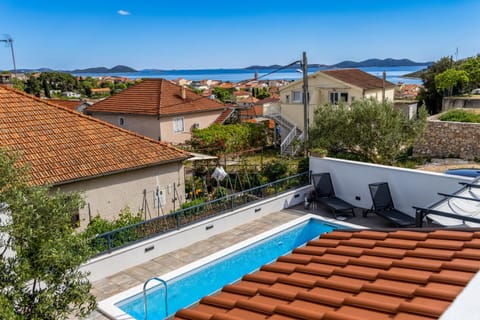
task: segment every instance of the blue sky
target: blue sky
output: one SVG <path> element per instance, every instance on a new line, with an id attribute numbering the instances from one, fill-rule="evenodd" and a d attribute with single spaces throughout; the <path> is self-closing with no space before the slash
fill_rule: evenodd
<path id="1" fill-rule="evenodd" d="M 458 58 L 480 54 L 479 34 L 480 30 L 480 0 L 441 1 L 422 0 L 387 1 L 321 1 L 269 1 L 225 1 L 84 0 L 80 1 L 36 0 L 0 0 L 0 36 L 7 34 L 13 37 L 17 68 L 30 68 L 47 67 L 57 69 L 70 69 L 100 66 L 112 67 L 121 63 L 137 69 L 150 68 L 171 69 L 233 68 L 254 65 L 286 64 L 301 58 L 302 51 L 306 51 L 310 63 L 332 64 L 345 60 L 359 61 L 370 58 L 408 58 L 418 61 L 437 60 L 443 56 L 454 55 L 458 47 Z M 0 70 L 12 68 L 10 49 L 0 44 Z"/>

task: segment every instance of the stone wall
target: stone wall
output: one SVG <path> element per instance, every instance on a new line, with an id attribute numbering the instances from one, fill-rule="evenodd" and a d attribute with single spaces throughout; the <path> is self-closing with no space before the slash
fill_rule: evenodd
<path id="1" fill-rule="evenodd" d="M 413 152 L 415 156 L 436 157 L 455 157 L 472 160 L 470 159 L 480 158 L 480 123 L 466 123 L 443 121 L 430 119 L 427 123 L 427 127 L 422 137 L 415 143 Z"/>

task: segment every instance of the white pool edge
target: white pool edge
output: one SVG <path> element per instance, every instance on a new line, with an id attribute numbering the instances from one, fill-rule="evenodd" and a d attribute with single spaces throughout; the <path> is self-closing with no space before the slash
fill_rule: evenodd
<path id="1" fill-rule="evenodd" d="M 354 229 L 368 229 L 368 228 L 358 225 L 330 218 L 320 217 L 314 214 L 307 214 L 303 216 L 274 228 L 236 244 L 205 257 L 172 271 L 159 276 L 163 280 L 168 281 L 185 273 L 191 271 L 211 262 L 262 240 L 292 227 L 300 224 L 312 219 L 319 220 L 326 223 L 340 225 Z M 115 305 L 118 303 L 139 294 L 142 294 L 144 284 L 140 284 L 110 297 L 99 302 L 96 308 L 104 315 L 111 319 L 122 320 L 136 320 Z M 147 290 L 157 285 L 158 282 L 153 281 L 147 286 Z"/>

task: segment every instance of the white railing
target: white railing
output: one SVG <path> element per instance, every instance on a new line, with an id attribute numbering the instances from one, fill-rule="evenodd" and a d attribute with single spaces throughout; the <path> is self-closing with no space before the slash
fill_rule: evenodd
<path id="1" fill-rule="evenodd" d="M 281 154 L 284 154 L 287 149 L 291 144 L 294 139 L 296 138 L 297 134 L 297 128 L 295 125 L 293 128 L 287 135 L 283 140 L 281 144 Z"/>

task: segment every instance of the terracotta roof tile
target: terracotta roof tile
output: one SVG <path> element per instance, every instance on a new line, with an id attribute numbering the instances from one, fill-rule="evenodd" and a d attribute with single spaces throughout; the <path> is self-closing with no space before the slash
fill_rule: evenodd
<path id="1" fill-rule="evenodd" d="M 182 96 L 182 87 L 164 79 L 144 79 L 143 81 L 119 93 L 86 108 L 87 112 L 98 112 L 163 116 L 168 116 L 191 113 L 222 110 L 224 109 L 224 105 L 216 101 L 201 96 L 189 89 L 185 87 L 185 100 Z"/>
<path id="2" fill-rule="evenodd" d="M 44 100 L 53 104 L 70 109 L 70 110 L 74 110 L 83 103 L 83 101 L 77 100 L 71 100 L 53 99 L 47 99 L 49 100 Z"/>
<path id="3" fill-rule="evenodd" d="M 0 145 L 5 148 L 20 152 L 21 156 L 20 162 L 31 164 L 31 182 L 38 185 L 49 184 L 56 184 L 108 174 L 174 161 L 180 161 L 189 157 L 187 153 L 164 143 L 140 136 L 103 122 L 12 89 L 0 87 L 0 129 L 2 133 L 0 137 Z"/>
<path id="4" fill-rule="evenodd" d="M 344 82 L 354 85 L 363 89 L 378 89 L 383 87 L 383 80 L 375 76 L 361 70 L 357 69 L 335 69 L 333 70 L 324 70 L 319 72 L 330 76 Z M 386 88 L 392 88 L 396 86 L 389 81 L 385 81 Z"/>
<path id="5" fill-rule="evenodd" d="M 375 231 L 362 232 L 348 231 L 335 231 L 309 243 L 304 247 L 295 249 L 292 254 L 287 255 L 251 274 L 243 277 L 242 281 L 225 287 L 221 293 L 203 300 L 189 311 L 180 311 L 176 315 L 176 319 L 275 319 L 368 320 L 372 319 L 425 320 L 438 319 L 473 277 L 480 270 L 480 250 L 479 246 L 465 247 L 476 237 L 471 231 L 429 231 L 419 232 L 402 230 L 389 232 Z M 210 313 L 210 318 L 203 312 Z"/>

